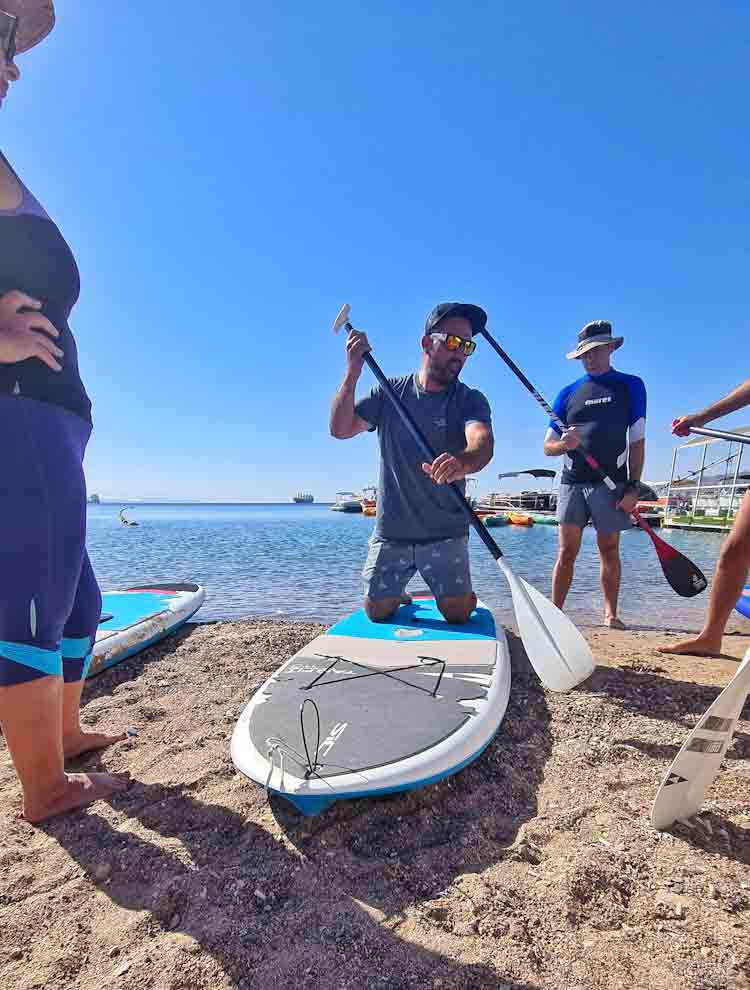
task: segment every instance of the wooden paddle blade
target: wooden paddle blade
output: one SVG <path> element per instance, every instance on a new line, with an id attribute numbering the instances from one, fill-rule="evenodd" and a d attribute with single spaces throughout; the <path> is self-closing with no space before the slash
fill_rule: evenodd
<path id="1" fill-rule="evenodd" d="M 529 659 L 544 686 L 552 691 L 567 692 L 588 678 L 596 667 L 589 645 L 578 629 L 556 606 L 526 581 L 515 576 L 503 558 L 499 558 L 497 563 L 510 585 L 519 632 Z"/>
<path id="2" fill-rule="evenodd" d="M 731 744 L 735 728 L 750 690 L 750 649 L 730 682 L 708 709 L 689 736 L 661 782 L 651 813 L 651 822 L 657 830 L 669 828 L 675 821 L 688 818 L 700 810 L 707 792 L 718 772 L 727 750 Z"/>
<path id="3" fill-rule="evenodd" d="M 672 546 L 661 539 L 645 521 L 634 511 L 633 516 L 638 524 L 650 538 L 654 546 L 665 577 L 672 588 L 679 595 L 687 598 L 696 596 L 706 589 L 708 582 L 701 570 L 691 561 Z"/>

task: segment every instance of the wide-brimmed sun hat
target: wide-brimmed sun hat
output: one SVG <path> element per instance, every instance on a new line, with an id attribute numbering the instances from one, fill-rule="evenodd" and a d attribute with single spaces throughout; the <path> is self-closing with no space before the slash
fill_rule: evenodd
<path id="1" fill-rule="evenodd" d="M 17 53 L 25 52 L 43 40 L 52 29 L 55 23 L 55 14 L 52 0 L 0 0 L 0 11 L 16 16 L 18 20 L 15 43 L 15 49 Z"/>
<path id="2" fill-rule="evenodd" d="M 578 334 L 578 343 L 575 350 L 566 354 L 567 359 L 578 359 L 586 352 L 598 346 L 606 344 L 613 344 L 613 350 L 618 349 L 624 341 L 624 337 L 612 337 L 612 325 L 606 320 L 598 320 L 587 323 Z"/>

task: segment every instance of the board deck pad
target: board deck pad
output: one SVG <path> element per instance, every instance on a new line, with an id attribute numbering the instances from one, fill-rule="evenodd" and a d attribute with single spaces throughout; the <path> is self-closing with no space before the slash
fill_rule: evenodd
<path id="1" fill-rule="evenodd" d="M 477 638 L 494 640 L 496 636 L 495 625 L 491 612 L 483 607 L 474 610 L 465 625 L 449 625 L 438 610 L 434 598 L 414 598 L 411 605 L 402 605 L 392 619 L 386 622 L 372 622 L 362 609 L 340 621 L 328 630 L 328 635 L 352 636 L 370 639 L 398 641 L 409 640 L 437 640 L 444 641 L 472 639 Z"/>
<path id="2" fill-rule="evenodd" d="M 200 585 L 177 582 L 173 584 L 161 584 L 145 585 L 104 592 L 102 596 L 102 613 L 96 634 L 92 660 L 88 676 L 93 676 L 152 645 L 175 631 L 197 611 L 206 596 L 204 590 Z"/>
<path id="3" fill-rule="evenodd" d="M 305 813 L 315 813 L 337 798 L 412 788 L 456 771 L 480 753 L 497 730 L 508 702 L 510 669 L 504 633 L 499 641 L 491 613 L 480 604 L 465 625 L 448 625 L 431 597 L 423 596 L 399 608 L 390 621 L 372 622 L 362 609 L 344 618 L 282 665 L 253 697 L 239 720 L 232 742 L 232 756 L 239 769 L 261 784 L 270 781 L 270 789 L 282 794 Z M 287 778 L 298 781 L 287 791 L 266 757 L 276 745 L 283 750 Z M 455 738 L 455 756 L 449 752 Z"/>
<path id="4" fill-rule="evenodd" d="M 432 697 L 441 671 L 440 664 L 421 669 L 410 668 L 390 673 L 379 671 L 364 678 L 368 669 L 341 661 L 311 688 L 306 688 L 320 671 L 325 670 L 326 661 L 313 657 L 301 657 L 284 672 L 271 688 L 268 701 L 261 706 L 252 724 L 251 737 L 258 748 L 262 747 L 269 736 L 278 735 L 290 739 L 301 736 L 299 706 L 306 696 L 315 701 L 321 717 L 321 740 L 325 742 L 334 726 L 346 724 L 346 729 L 336 736 L 335 747 L 322 744 L 319 756 L 321 766 L 318 771 L 323 776 L 339 773 L 338 768 L 360 771 L 388 764 L 424 751 L 446 738 L 474 714 L 473 701 L 486 698 L 490 677 L 477 677 L 477 668 L 453 669 L 441 678 L 438 698 Z M 306 735 L 309 745 L 315 745 L 315 719 L 306 713 Z"/>

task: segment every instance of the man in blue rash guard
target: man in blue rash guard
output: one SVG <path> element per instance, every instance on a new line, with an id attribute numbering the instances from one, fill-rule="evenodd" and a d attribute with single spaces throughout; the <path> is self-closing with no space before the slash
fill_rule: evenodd
<path id="1" fill-rule="evenodd" d="M 584 526 L 591 520 L 596 530 L 605 607 L 605 624 L 614 629 L 626 628 L 617 614 L 621 569 L 619 554 L 619 533 L 632 525 L 630 514 L 638 502 L 645 455 L 646 390 L 641 378 L 614 370 L 610 363 L 611 354 L 623 344 L 623 337 L 613 337 L 611 323 L 601 320 L 589 323 L 579 332 L 577 348 L 566 355 L 568 359 L 581 360 L 585 374 L 560 392 L 554 403 L 554 411 L 567 428 L 561 433 L 555 422 L 550 422 L 544 444 L 545 455 L 564 457 L 558 506 L 559 550 L 553 572 L 552 587 L 554 604 L 562 609 L 571 584 Z M 617 492 L 611 492 L 581 456 L 573 453 L 581 445 L 594 457 L 617 486 Z"/>

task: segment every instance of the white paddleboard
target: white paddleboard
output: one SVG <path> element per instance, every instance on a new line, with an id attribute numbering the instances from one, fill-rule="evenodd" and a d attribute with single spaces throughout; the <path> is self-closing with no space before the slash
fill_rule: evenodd
<path id="1" fill-rule="evenodd" d="M 345 618 L 287 660 L 252 697 L 235 726 L 231 746 L 232 759 L 239 772 L 285 798 L 304 814 L 318 814 L 334 801 L 419 788 L 456 772 L 480 755 L 496 733 L 507 707 L 511 677 L 509 651 L 504 631 L 497 632 L 492 615 L 480 602 L 465 625 L 448 625 L 439 613 L 432 596 L 420 595 L 386 622 L 372 622 L 361 610 Z"/>
<path id="2" fill-rule="evenodd" d="M 88 676 L 93 676 L 152 645 L 175 631 L 192 617 L 204 601 L 206 591 L 198 584 L 176 582 L 141 585 L 102 593 L 102 614 L 96 634 L 96 640 Z"/>

